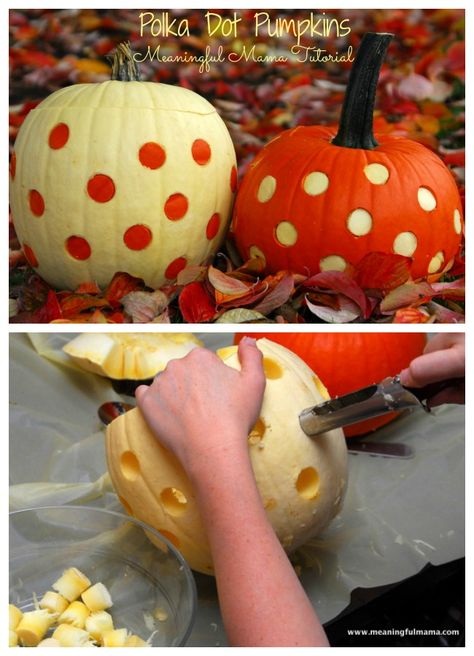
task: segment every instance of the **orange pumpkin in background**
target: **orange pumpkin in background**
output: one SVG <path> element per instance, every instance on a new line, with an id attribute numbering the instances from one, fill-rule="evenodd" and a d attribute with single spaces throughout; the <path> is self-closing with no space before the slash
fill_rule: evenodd
<path id="1" fill-rule="evenodd" d="M 231 230 L 242 259 L 261 257 L 269 274 L 284 270 L 310 275 L 329 270 L 344 271 L 349 264 L 355 265 L 370 252 L 394 253 L 412 258 L 412 278 L 417 279 L 449 270 L 460 247 L 463 227 L 461 199 L 453 176 L 438 156 L 423 145 L 408 139 L 390 135 L 373 135 L 373 114 L 378 74 L 392 35 L 368 33 L 363 38 L 351 71 L 338 130 L 322 126 L 300 126 L 283 132 L 264 147 L 250 166 L 237 195 Z"/>
<path id="2" fill-rule="evenodd" d="M 422 353 L 426 343 L 426 335 L 421 333 L 257 333 L 247 333 L 256 339 L 264 337 L 284 346 L 299 356 L 316 373 L 328 390 L 331 397 L 339 396 L 378 382 L 389 376 L 395 376 L 415 358 Z M 396 412 L 360 422 L 344 428 L 345 437 L 351 437 L 364 434 L 388 423 L 398 416 Z M 235 334 L 234 342 L 239 343 L 245 333 Z"/>

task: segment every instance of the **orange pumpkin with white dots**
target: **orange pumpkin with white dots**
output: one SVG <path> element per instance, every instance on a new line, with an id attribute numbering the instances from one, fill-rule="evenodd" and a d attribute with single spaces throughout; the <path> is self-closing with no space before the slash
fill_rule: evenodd
<path id="1" fill-rule="evenodd" d="M 29 113 L 18 135 L 10 167 L 11 205 L 15 228 L 29 264 L 51 285 L 60 289 L 74 289 L 82 282 L 93 280 L 104 288 L 118 270 L 143 279 L 152 289 L 171 282 L 186 265 L 202 263 L 215 253 L 227 231 L 237 179 L 235 151 L 226 126 L 212 105 L 201 96 L 185 88 L 139 80 L 139 73 L 128 45 L 121 43 L 116 52 L 110 82 L 73 85 L 55 92 Z"/>
<path id="2" fill-rule="evenodd" d="M 266 338 L 289 349 L 297 355 L 314 371 L 318 373 L 332 398 L 340 396 L 379 382 L 385 378 L 395 376 L 408 366 L 412 360 L 422 354 L 426 344 L 426 335 L 422 333 L 310 333 L 306 332 L 294 333 L 248 333 L 256 339 Z M 359 436 L 374 430 L 388 423 L 397 417 L 399 413 L 393 412 L 344 427 L 345 437 Z M 234 343 L 239 343 L 245 333 L 235 334 Z"/>
<path id="3" fill-rule="evenodd" d="M 285 131 L 264 147 L 249 168 L 237 195 L 231 229 L 242 258 L 257 257 L 263 258 L 267 272 L 287 270 L 307 275 L 329 270 L 344 271 L 349 264 L 355 265 L 370 252 L 393 253 L 412 258 L 412 278 L 418 279 L 449 270 L 460 247 L 463 225 L 461 199 L 453 176 L 438 156 L 422 145 L 409 139 L 388 135 L 373 135 L 373 112 L 378 74 L 392 35 L 368 33 L 363 38 L 353 65 L 345 98 L 338 132 L 327 126 L 302 126 Z"/>

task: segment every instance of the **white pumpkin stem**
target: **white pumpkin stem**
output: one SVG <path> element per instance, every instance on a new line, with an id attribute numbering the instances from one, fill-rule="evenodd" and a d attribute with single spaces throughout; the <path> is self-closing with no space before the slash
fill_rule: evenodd
<path id="1" fill-rule="evenodd" d="M 111 80 L 128 81 L 139 81 L 141 76 L 138 66 L 134 59 L 134 55 L 129 42 L 123 42 L 118 45 L 112 61 L 112 73 Z"/>

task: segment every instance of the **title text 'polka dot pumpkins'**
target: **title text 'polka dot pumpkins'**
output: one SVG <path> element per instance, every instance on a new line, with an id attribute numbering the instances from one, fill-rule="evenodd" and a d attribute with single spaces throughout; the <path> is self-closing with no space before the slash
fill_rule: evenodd
<path id="1" fill-rule="evenodd" d="M 82 282 L 94 280 L 103 288 L 118 270 L 143 279 L 148 286 L 155 288 L 173 280 L 187 264 L 200 264 L 216 251 L 227 229 L 237 178 L 234 148 L 225 124 L 209 102 L 194 92 L 180 87 L 139 80 L 139 74 L 128 45 L 121 44 L 115 56 L 111 81 L 69 86 L 53 93 L 29 113 L 18 135 L 10 167 L 12 213 L 16 230 L 28 262 L 52 286 L 62 289 L 74 289 Z"/>
<path id="2" fill-rule="evenodd" d="M 248 437 L 248 446 L 258 488 L 268 517 L 283 547 L 290 552 L 305 543 L 325 528 L 341 507 L 347 482 L 347 451 L 342 431 L 338 429 L 322 435 L 316 440 L 309 438 L 300 427 L 298 417 L 301 410 L 326 400 L 328 395 L 320 380 L 302 360 L 289 350 L 266 339 L 256 342 L 264 357 L 266 387 L 260 416 Z M 212 559 L 192 486 L 177 458 L 160 444 L 148 427 L 139 409 L 135 408 L 114 420 L 107 428 L 106 447 L 108 468 L 115 489 L 123 505 L 130 514 L 154 527 L 178 547 L 193 569 L 209 574 L 213 573 Z M 239 369 L 239 363 L 236 345 L 219 350 L 218 354 L 227 365 Z"/>
<path id="3" fill-rule="evenodd" d="M 373 111 L 379 71 L 392 35 L 367 33 L 361 42 L 351 72 L 338 130 L 322 126 L 301 126 L 285 131 L 264 147 L 249 168 L 236 198 L 232 227 L 236 244 L 243 258 L 263 257 L 268 272 L 287 270 L 309 275 L 328 270 L 344 271 L 349 263 L 355 265 L 369 252 L 394 253 L 412 258 L 412 278 L 417 279 L 448 270 L 459 249 L 463 227 L 461 199 L 453 176 L 438 156 L 421 144 L 405 138 L 387 135 L 372 135 Z"/>
<path id="4" fill-rule="evenodd" d="M 248 333 L 255 338 L 267 338 L 290 349 L 320 376 L 332 398 L 346 394 L 381 381 L 386 377 L 397 376 L 413 359 L 422 354 L 426 343 L 426 335 L 422 333 L 313 333 L 303 332 L 301 333 Z M 361 435 L 385 425 L 397 417 L 397 413 L 393 412 L 344 427 L 346 437 Z M 245 334 L 241 333 L 235 335 L 234 342 L 238 343 Z"/>

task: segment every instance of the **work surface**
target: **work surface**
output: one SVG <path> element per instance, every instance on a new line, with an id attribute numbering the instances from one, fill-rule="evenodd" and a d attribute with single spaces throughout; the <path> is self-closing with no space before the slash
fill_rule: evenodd
<path id="1" fill-rule="evenodd" d="M 430 415 L 417 411 L 404 416 L 377 432 L 376 440 L 404 442 L 414 448 L 415 456 L 406 460 L 357 455 L 349 455 L 349 484 L 343 510 L 325 533 L 298 554 L 302 581 L 322 621 L 327 623 L 349 604 L 351 592 L 358 587 L 373 587 L 400 581 L 418 572 L 428 563 L 439 565 L 464 556 L 464 406 L 443 406 Z M 131 399 L 115 394 L 109 381 L 71 366 L 60 349 L 74 335 L 10 334 L 10 500 L 12 508 L 64 503 L 96 505 L 121 510 L 106 473 L 103 431 L 97 415 L 97 407 L 107 400 Z M 197 619 L 188 646 L 224 646 L 226 642 L 218 607 L 214 579 L 196 574 L 198 593 Z M 233 334 L 197 334 L 210 349 L 231 344 Z"/>

